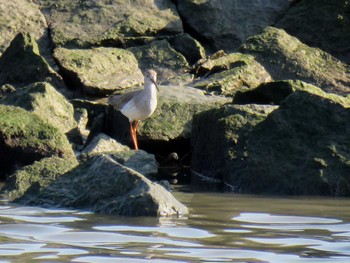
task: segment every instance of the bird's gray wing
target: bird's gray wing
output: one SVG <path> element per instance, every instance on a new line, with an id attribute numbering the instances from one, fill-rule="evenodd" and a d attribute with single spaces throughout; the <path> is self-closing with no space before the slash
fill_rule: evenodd
<path id="1" fill-rule="evenodd" d="M 120 110 L 124 105 L 139 93 L 142 91 L 140 90 L 136 90 L 134 91 L 128 92 L 123 94 L 111 95 L 108 99 L 108 103 L 113 106 L 116 110 Z"/>

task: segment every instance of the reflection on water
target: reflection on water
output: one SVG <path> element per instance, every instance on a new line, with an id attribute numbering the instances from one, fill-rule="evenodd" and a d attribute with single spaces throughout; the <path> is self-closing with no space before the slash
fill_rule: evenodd
<path id="1" fill-rule="evenodd" d="M 32 207 L 23 207 L 7 204 L 4 200 L 0 205 L 0 262 L 151 262 L 232 262 L 350 262 L 350 199 L 318 198 L 283 198 L 209 193 L 176 193 L 177 198 L 188 206 L 191 211 L 190 215 L 178 218 L 149 218 L 141 217 L 133 218 L 116 216 L 96 215 L 87 212 L 59 209 L 47 209 Z"/>

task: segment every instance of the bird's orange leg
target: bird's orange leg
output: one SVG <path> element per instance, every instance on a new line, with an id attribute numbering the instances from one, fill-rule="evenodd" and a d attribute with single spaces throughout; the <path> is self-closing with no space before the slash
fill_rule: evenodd
<path id="1" fill-rule="evenodd" d="M 138 150 L 137 133 L 137 131 L 138 123 L 140 121 L 135 121 L 130 123 L 130 129 L 131 135 L 135 150 Z"/>

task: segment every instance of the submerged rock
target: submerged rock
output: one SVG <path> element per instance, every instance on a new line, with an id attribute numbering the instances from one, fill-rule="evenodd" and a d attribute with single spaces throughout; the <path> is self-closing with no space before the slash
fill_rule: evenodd
<path id="1" fill-rule="evenodd" d="M 141 84 L 143 81 L 143 76 L 141 71 L 139 70 L 138 63 L 134 55 L 129 51 L 117 48 L 109 48 L 99 47 L 101 48 L 83 49 L 73 49 L 59 48 L 55 49 L 54 55 L 58 62 L 64 76 L 70 83 L 71 88 L 76 89 L 81 89 L 82 92 L 89 95 L 103 95 L 110 94 L 117 90 L 128 88 L 132 86 Z"/>
<path id="2" fill-rule="evenodd" d="M 113 214 L 132 216 L 163 216 L 184 214 L 188 213 L 188 209 L 174 198 L 171 193 L 166 190 L 160 185 L 152 182 L 139 173 L 120 164 L 108 156 L 97 156 L 78 166 L 66 174 L 61 176 L 44 189 L 36 196 L 31 195 L 27 200 L 24 196 L 21 200 L 21 203 L 32 205 L 38 205 L 48 207 L 62 207 L 89 210 L 100 213 Z"/>
<path id="3" fill-rule="evenodd" d="M 350 146 L 348 138 L 350 113 L 350 99 L 333 94 L 328 94 L 319 89 L 311 89 L 309 90 L 299 90 L 286 97 L 281 103 L 279 107 L 267 115 L 247 114 L 235 107 L 250 107 L 249 105 L 229 106 L 235 110 L 212 110 L 198 116 L 194 122 L 194 132 L 193 169 L 208 176 L 221 179 L 236 192 L 263 194 L 296 194 L 331 195 L 350 196 L 350 190 L 350 151 Z M 204 140 L 215 140 L 213 144 L 205 144 Z"/>
<path id="4" fill-rule="evenodd" d="M 341 94 L 350 94 L 350 68 L 345 64 L 333 57 L 328 53 L 317 48 L 313 48 L 306 45 L 301 42 L 296 38 L 289 35 L 283 30 L 271 27 L 266 27 L 262 33 L 248 39 L 246 43 L 241 48 L 242 52 L 253 55 L 258 62 L 265 67 L 274 80 L 279 80 L 284 79 L 301 80 L 317 86 L 326 91 Z"/>
<path id="5" fill-rule="evenodd" d="M 50 84 L 43 82 L 40 82 L 18 89 L 14 92 L 10 93 L 0 100 L 1 103 L 20 107 L 34 113 L 52 125 L 56 127 L 61 131 L 65 133 L 76 127 L 77 125 L 74 119 L 74 110 L 72 104 Z"/>

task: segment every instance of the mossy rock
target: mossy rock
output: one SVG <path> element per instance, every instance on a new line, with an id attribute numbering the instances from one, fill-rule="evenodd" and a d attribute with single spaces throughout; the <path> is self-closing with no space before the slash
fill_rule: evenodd
<path id="1" fill-rule="evenodd" d="M 209 59 L 198 65 L 197 65 L 195 69 L 197 76 L 203 76 L 203 77 L 194 82 L 194 87 L 202 89 L 210 93 L 220 94 L 222 95 L 231 96 L 236 92 L 242 89 L 248 89 L 257 87 L 261 83 L 271 80 L 271 76 L 265 69 L 265 68 L 256 61 L 253 56 L 239 53 L 232 53 L 213 59 Z"/>
<path id="2" fill-rule="evenodd" d="M 309 0 L 307 1 L 301 1 L 291 7 L 283 17 L 276 25 L 276 27 L 282 28 L 291 35 L 295 36 L 303 42 L 311 46 L 320 48 L 329 52 L 333 55 L 349 64 L 350 60 L 349 59 L 350 48 L 349 44 L 350 34 L 350 3 L 345 0 L 335 0 L 331 1 L 323 0 Z"/>
<path id="3" fill-rule="evenodd" d="M 138 63 L 133 54 L 129 51 L 117 48 L 109 48 L 99 47 L 101 48 L 83 49 L 74 49 L 58 48 L 54 50 L 54 55 L 62 71 L 62 74 L 66 77 L 67 85 L 74 89 L 75 88 L 80 88 L 82 92 L 91 95 L 103 95 L 112 93 L 117 90 L 128 88 L 132 86 L 141 84 L 143 80 L 142 72 L 139 70 Z"/>
<path id="4" fill-rule="evenodd" d="M 247 1 L 219 0 L 201 1 L 203 0 L 183 0 L 176 1 L 179 14 L 187 28 L 209 49 L 214 52 L 218 50 L 222 49 L 228 52 L 232 52 L 244 42 L 246 38 L 256 34 L 268 25 L 274 24 L 286 10 L 288 7 L 288 1 L 282 0 L 269 1 L 269 2 L 251 0 Z"/>
<path id="5" fill-rule="evenodd" d="M 16 166 L 22 167 L 21 166 L 30 164 L 45 157 L 55 156 L 62 157 L 71 157 L 75 155 L 65 135 L 55 127 L 47 123 L 36 115 L 18 107 L 0 105 L 0 150 L 1 156 L 6 156 L 6 159 L 0 160 L 0 166 L 2 167 L 1 176 L 3 176 L 9 172 Z"/>
<path id="6" fill-rule="evenodd" d="M 245 44 L 241 46 L 240 51 L 253 55 L 258 62 L 265 67 L 265 68 L 275 80 L 287 79 L 296 80 L 298 79 L 314 85 L 326 91 L 341 94 L 348 94 L 350 91 L 350 70 L 348 66 L 335 58 L 328 53 L 317 48 L 313 48 L 306 45 L 301 42 L 296 38 L 286 33 L 284 30 L 271 27 L 267 27 L 262 33 L 253 37 L 249 38 Z"/>
<path id="7" fill-rule="evenodd" d="M 109 1 L 95 1 L 63 0 L 59 1 L 53 0 L 37 0 L 36 2 L 45 10 L 51 22 L 52 38 L 55 45 L 73 48 L 82 47 L 89 47 L 99 45 L 118 46 L 122 47 L 131 46 L 149 41 L 158 37 L 178 34 L 183 32 L 182 23 L 175 6 L 171 1 L 163 0 L 155 2 L 145 0 L 137 1 L 138 2 L 113 0 Z"/>
<path id="8" fill-rule="evenodd" d="M 195 115 L 193 119 L 193 127 L 191 139 L 192 151 L 191 167 L 196 174 L 200 174 L 214 181 L 226 181 L 234 171 L 229 170 L 230 163 L 236 160 L 245 160 L 247 152 L 245 148 L 247 139 L 252 130 L 260 123 L 266 119 L 269 113 L 276 109 L 277 106 L 248 104 L 249 105 L 226 105 L 221 107 L 208 110 Z"/>
<path id="9" fill-rule="evenodd" d="M 168 42 L 167 40 L 161 40 L 157 41 L 154 41 L 146 45 L 138 46 L 127 49 L 134 54 L 138 62 L 139 66 L 142 70 L 150 69 L 154 69 L 157 73 L 157 78 L 160 82 L 176 76 L 188 69 L 189 65 L 185 57 L 180 53 L 174 50 Z"/>
<path id="10" fill-rule="evenodd" d="M 184 34 L 177 35 L 168 39 L 168 40 L 170 44 L 175 50 L 183 55 L 187 60 L 190 64 L 195 64 L 198 60 L 203 59 L 206 57 L 206 52 L 203 46 L 196 40 L 189 35 L 189 34 L 186 33 Z"/>
<path id="11" fill-rule="evenodd" d="M 48 207 L 61 207 L 87 210 L 99 213 L 124 215 L 129 216 L 164 216 L 185 214 L 188 213 L 188 209 L 174 198 L 171 194 L 161 186 L 152 182 L 141 174 L 120 164 L 107 155 L 100 155 L 90 159 L 82 163 L 67 173 L 61 176 L 35 196 L 31 195 L 24 195 L 20 202 L 24 204 Z"/>
<path id="12" fill-rule="evenodd" d="M 244 124 L 249 122 L 249 118 L 255 118 L 252 114 L 238 118 L 233 114 L 216 116 L 207 114 L 199 117 L 195 124 L 194 140 L 198 137 L 194 153 L 194 159 L 198 162 L 194 168 L 205 175 L 221 179 L 227 185 L 231 186 L 230 190 L 237 192 L 261 194 L 316 195 L 325 195 L 350 196 L 350 147 L 348 137 L 350 113 L 350 98 L 326 93 L 319 89 L 296 90 L 281 102 L 280 106 L 263 118 L 254 126 Z M 216 137 L 218 141 L 226 139 L 223 143 L 214 142 L 208 146 L 204 145 L 204 137 L 208 141 Z M 230 107 L 247 107 L 252 104 L 236 105 Z M 222 160 L 207 158 L 209 157 L 222 156 Z M 218 119 L 222 122 L 221 127 L 216 123 Z M 237 123 L 244 123 L 237 130 Z M 247 132 L 242 135 L 243 130 Z"/>
<path id="13" fill-rule="evenodd" d="M 19 32 L 29 32 L 33 35 L 34 39 L 38 40 L 44 36 L 46 27 L 47 27 L 45 18 L 38 6 L 30 1 L 24 0 L 17 0 L 15 1 L 1 1 L 0 6 L 0 18 L 1 16 L 0 25 L 0 55 L 7 49 L 11 42 Z"/>
<path id="14" fill-rule="evenodd" d="M 321 89 L 313 85 L 304 82 L 299 80 L 283 80 L 279 81 L 274 81 L 261 84 L 256 88 L 243 91 L 238 91 L 234 96 L 232 102 L 236 104 L 248 104 L 252 103 L 261 104 L 271 104 L 278 105 L 288 96 L 294 92 L 300 90 L 305 90 L 309 92 L 322 93 Z"/>
<path id="15" fill-rule="evenodd" d="M 56 91 L 54 87 L 48 83 L 38 82 L 20 89 L 17 89 L 16 91 L 5 96 L 0 102 L 7 105 L 18 106 L 36 114 L 44 120 L 56 127 L 61 131 L 65 133 L 76 127 L 77 125 L 74 119 L 74 110 L 72 105 L 63 95 Z"/>
<path id="16" fill-rule="evenodd" d="M 229 102 L 229 100 L 225 98 L 217 96 L 206 96 L 200 91 L 189 87 L 167 86 L 162 86 L 160 89 L 158 105 L 156 110 L 151 117 L 142 122 L 138 131 L 141 140 L 145 139 L 150 140 L 163 140 L 167 141 L 175 139 L 188 139 L 191 137 L 193 116 L 199 112 L 214 108 Z"/>
<path id="17" fill-rule="evenodd" d="M 2 190 L 2 196 L 10 201 L 15 201 L 21 198 L 24 194 L 28 195 L 37 194 L 43 189 L 49 185 L 60 176 L 72 169 L 78 164 L 75 158 L 64 159 L 57 157 L 48 157 L 35 162 L 31 165 L 28 165 L 18 170 L 7 178 L 5 186 Z"/>
<path id="18" fill-rule="evenodd" d="M 233 165 L 229 168 L 235 171 L 230 178 L 229 183 L 239 186 L 240 191 L 245 192 L 283 194 L 300 194 L 350 196 L 350 146 L 348 138 L 350 111 L 350 100 L 343 97 L 327 94 L 323 92 L 313 93 L 306 91 L 296 91 L 285 99 L 281 104 L 279 109 L 270 114 L 267 119 L 254 130 L 250 136 L 247 146 L 247 156 L 244 166 Z"/>
<path id="19" fill-rule="evenodd" d="M 0 59 L 0 86 L 6 84 L 10 84 L 16 87 L 21 87 L 29 85 L 35 82 L 48 82 L 61 88 L 63 84 L 61 77 L 55 72 L 51 68 L 44 58 L 40 54 L 38 46 L 33 35 L 26 33 L 19 33 L 13 40 L 10 45 L 3 54 Z"/>

